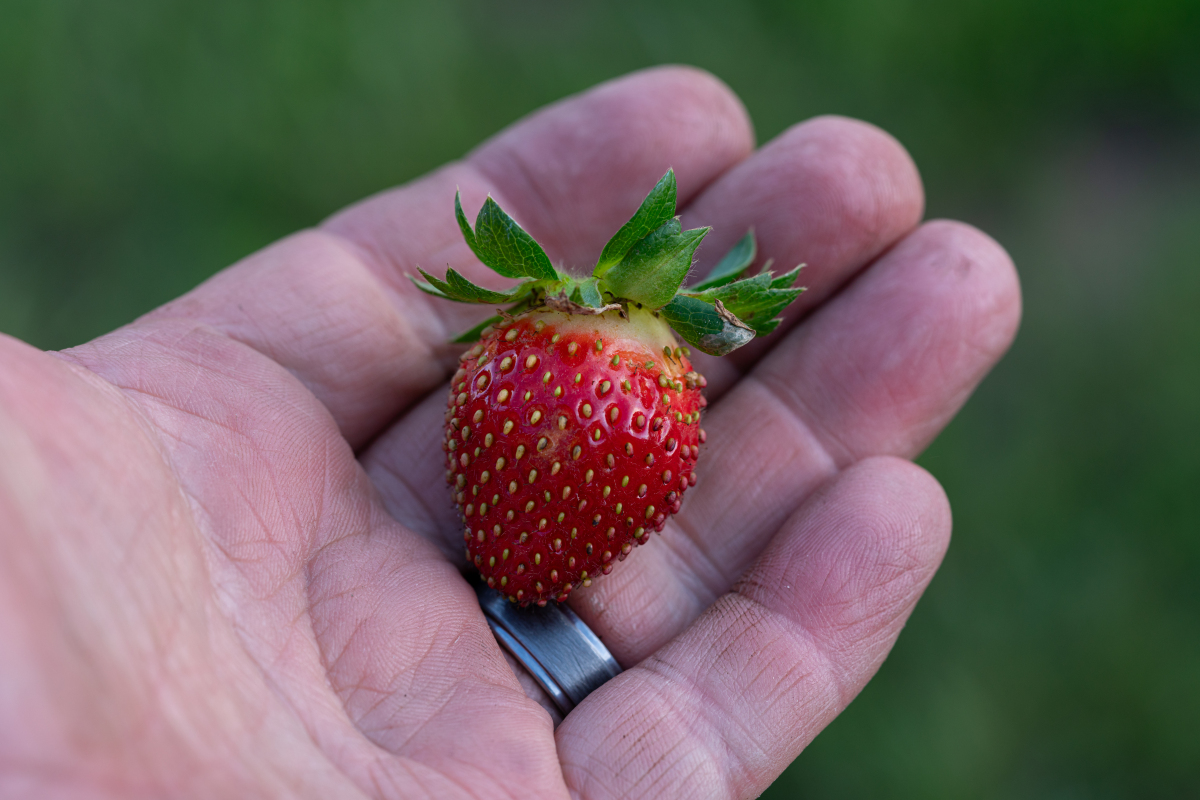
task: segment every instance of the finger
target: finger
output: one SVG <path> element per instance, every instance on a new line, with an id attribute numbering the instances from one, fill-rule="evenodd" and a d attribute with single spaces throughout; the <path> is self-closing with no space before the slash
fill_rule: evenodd
<path id="1" fill-rule="evenodd" d="M 590 695 L 562 724 L 556 734 L 568 786 L 580 797 L 756 797 L 855 696 L 878 669 L 941 560 L 951 532 L 949 508 L 937 482 L 913 464 L 895 459 L 869 459 L 836 476 L 791 519 L 741 582 L 674 641 Z"/>
<path id="2" fill-rule="evenodd" d="M 405 278 L 419 266 L 441 271 L 447 264 L 475 278 L 484 271 L 463 241 L 452 214 L 455 186 L 461 186 L 466 206 L 476 209 L 489 191 L 536 236 L 545 238 L 552 258 L 572 262 L 590 253 L 592 258 L 668 166 L 676 167 L 683 201 L 749 152 L 753 137 L 743 108 L 727 87 L 704 72 L 669 67 L 635 74 L 554 105 L 511 127 L 462 162 L 350 208 L 317 230 L 300 233 L 252 256 L 140 321 L 143 326 L 179 317 L 202 322 L 274 359 L 298 377 L 326 406 L 346 438 L 356 447 L 374 436 L 383 425 L 445 379 L 453 359 L 443 345 L 446 338 L 492 310 L 430 300 Z M 480 282 L 497 285 L 495 275 Z"/>
<path id="3" fill-rule="evenodd" d="M 703 275 L 751 227 L 759 243 L 759 265 L 770 259 L 777 274 L 805 263 L 798 284 L 806 287 L 805 293 L 783 313 L 784 321 L 776 335 L 757 340 L 724 359 L 700 358 L 698 366 L 708 379 L 710 401 L 720 396 L 738 376 L 759 358 L 808 312 L 820 305 L 866 265 L 916 227 L 923 213 L 924 195 L 919 173 L 907 152 L 894 138 L 876 127 L 860 121 L 837 117 L 820 117 L 796 125 L 720 177 L 686 208 L 682 220 L 688 224 L 716 226 L 702 247 L 697 274 Z"/>
<path id="4" fill-rule="evenodd" d="M 700 485 L 661 536 L 605 578 L 573 596 L 573 607 L 599 631 L 622 663 L 638 661 L 670 639 L 730 587 L 793 510 L 820 484 L 844 467 L 873 454 L 915 457 L 947 422 L 1011 342 L 1019 316 L 1019 290 L 1012 262 L 994 241 L 964 224 L 930 222 L 903 241 L 789 335 L 731 392 L 711 406 L 704 422 L 709 442 L 699 463 Z"/>

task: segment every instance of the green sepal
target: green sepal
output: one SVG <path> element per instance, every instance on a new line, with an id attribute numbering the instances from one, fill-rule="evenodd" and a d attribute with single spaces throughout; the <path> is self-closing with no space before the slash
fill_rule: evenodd
<path id="1" fill-rule="evenodd" d="M 580 281 L 576 286 L 572 292 L 571 299 L 578 304 L 591 308 L 599 308 L 605 305 L 602 294 L 598 287 L 598 279 L 593 277 Z"/>
<path id="2" fill-rule="evenodd" d="M 455 201 L 455 212 L 457 221 L 467 243 L 481 262 L 501 275 L 511 278 L 529 277 L 539 280 L 555 280 L 558 276 L 543 248 L 488 195 L 476 219 L 473 233 L 462 209 L 460 193 L 456 192 Z"/>
<path id="3" fill-rule="evenodd" d="M 494 316 L 484 320 L 472 328 L 463 332 L 451 339 L 451 343 L 461 344 L 472 343 L 479 340 L 483 331 L 487 327 L 503 320 L 502 316 Z"/>
<path id="4" fill-rule="evenodd" d="M 687 292 L 688 296 L 710 303 L 722 302 L 726 309 L 761 335 L 765 335 L 778 327 L 777 315 L 803 292 L 804 288 L 773 288 L 777 279 L 769 272 L 764 272 L 752 277 L 709 289 L 702 292 Z"/>
<path id="5" fill-rule="evenodd" d="M 711 355 L 722 356 L 746 344 L 755 337 L 756 331 L 747 326 L 730 313 L 722 315 L 715 305 L 680 293 L 658 311 L 683 339 L 701 351 Z"/>
<path id="6" fill-rule="evenodd" d="M 801 264 L 789 272 L 774 278 L 771 282 L 771 289 L 784 289 L 792 287 L 801 270 L 805 265 Z"/>
<path id="7" fill-rule="evenodd" d="M 669 169 L 646 197 L 631 219 L 624 224 L 605 246 L 593 271 L 593 276 L 599 278 L 604 276 L 610 269 L 619 264 L 634 245 L 658 229 L 666 222 L 675 216 L 677 193 L 676 179 L 673 169 Z"/>
<path id="8" fill-rule="evenodd" d="M 458 224 L 466 242 L 472 251 L 482 260 L 477 247 L 474 233 L 466 217 L 461 204 L 461 195 L 460 191 L 456 191 L 455 200 L 455 214 Z"/>
<path id="9" fill-rule="evenodd" d="M 528 294 L 532 289 L 532 282 L 526 281 L 506 291 L 493 291 L 475 285 L 451 268 L 447 268 L 447 276 L 445 281 L 440 280 L 417 268 L 421 275 L 426 279 L 427 284 L 409 276 L 416 286 L 431 295 L 459 302 L 491 304 L 495 305 L 516 302 Z"/>
<path id="10" fill-rule="evenodd" d="M 753 262 L 756 256 L 757 250 L 756 241 L 753 230 L 749 230 L 742 239 L 738 241 L 713 269 L 705 279 L 688 290 L 696 292 L 730 283 L 740 277 Z"/>
<path id="11" fill-rule="evenodd" d="M 652 310 L 667 305 L 675 295 L 691 267 L 694 252 L 710 228 L 702 228 L 683 231 L 677 219 L 671 219 L 635 244 L 620 263 L 611 269 L 601 281 L 600 288 L 619 298 L 627 299 L 641 304 Z"/>
<path id="12" fill-rule="evenodd" d="M 419 280 L 409 274 L 408 277 L 418 289 L 432 296 L 442 299 L 449 300 L 453 299 L 446 294 L 440 289 L 433 285 L 424 281 Z M 438 283 L 443 283 L 439 281 Z"/>

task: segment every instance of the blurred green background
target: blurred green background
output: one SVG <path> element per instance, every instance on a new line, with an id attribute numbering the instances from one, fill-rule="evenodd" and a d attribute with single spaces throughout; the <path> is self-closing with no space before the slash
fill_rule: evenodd
<path id="1" fill-rule="evenodd" d="M 632 69 L 663 62 L 687 62 L 712 70 L 741 94 L 764 142 L 795 122 L 825 111 L 859 116 L 891 130 L 913 153 L 927 181 L 929 215 L 961 217 L 988 230 L 1010 250 L 1022 274 L 1027 310 L 1018 343 L 922 461 L 947 487 L 956 513 L 955 539 L 943 568 L 878 677 L 766 794 L 772 798 L 1200 798 L 1200 124 L 1200 1 L 1022 0 L 651 2 L 289 2 L 120 0 L 90 2 L 6 0 L 0 4 L 0 329 L 48 349 L 76 345 L 184 291 L 239 257 L 366 194 L 424 173 L 536 107 Z"/>

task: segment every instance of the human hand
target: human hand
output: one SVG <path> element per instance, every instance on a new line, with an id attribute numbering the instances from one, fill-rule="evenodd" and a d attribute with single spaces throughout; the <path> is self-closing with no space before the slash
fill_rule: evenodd
<path id="1" fill-rule="evenodd" d="M 1010 260 L 993 241 L 961 223 L 920 223 L 924 199 L 915 167 L 894 140 L 866 124 L 828 117 L 798 125 L 755 152 L 746 113 L 725 86 L 692 69 L 641 72 L 562 102 L 516 124 L 462 160 L 275 244 L 127 327 L 63 354 L 46 354 L 0 336 L 0 796 L 9 797 L 755 797 L 856 694 L 877 669 L 940 561 L 950 536 L 950 512 L 938 483 L 910 462 L 947 422 L 1011 341 L 1019 315 L 1019 290 Z M 440 445 L 445 386 L 456 357 L 442 342 L 490 311 L 429 299 L 404 275 L 448 264 L 483 285 L 499 285 L 464 244 L 451 212 L 456 185 L 470 210 L 489 192 L 563 264 L 586 265 L 669 165 L 676 169 L 684 226 L 716 226 L 700 255 L 710 262 L 752 226 L 763 253 L 785 268 L 804 261 L 803 294 L 777 333 L 722 360 L 697 358 L 710 386 L 699 486 L 661 534 L 608 576 L 572 594 L 571 603 L 627 670 L 581 703 L 557 728 L 499 650 L 465 578 L 458 520 L 444 484 Z"/>

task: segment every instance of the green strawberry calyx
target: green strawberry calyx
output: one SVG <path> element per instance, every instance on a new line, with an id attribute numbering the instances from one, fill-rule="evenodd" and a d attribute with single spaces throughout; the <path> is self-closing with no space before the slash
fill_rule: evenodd
<path id="1" fill-rule="evenodd" d="M 504 316 L 542 308 L 576 314 L 599 314 L 615 309 L 626 313 L 630 303 L 660 315 L 684 340 L 705 353 L 722 356 L 760 335 L 770 334 L 781 323 L 780 312 L 804 290 L 792 285 L 803 265 L 777 277 L 771 272 L 769 260 L 761 271 L 750 277 L 743 277 L 758 253 L 752 229 L 732 248 L 703 280 L 685 289 L 683 284 L 692 268 L 695 251 L 711 227 L 683 230 L 676 212 L 677 185 L 673 170 L 667 171 L 634 214 L 606 244 L 590 276 L 576 277 L 554 267 L 542 247 L 489 196 L 478 213 L 473 230 L 465 215 L 457 192 L 454 211 L 465 240 L 480 261 L 498 274 L 519 281 L 508 290 L 494 291 L 475 285 L 450 267 L 442 281 L 419 269 L 424 280 L 412 279 L 416 286 L 430 295 L 453 301 L 505 306 Z M 505 318 L 497 315 L 456 337 L 455 342 L 475 342 L 487 327 Z"/>

